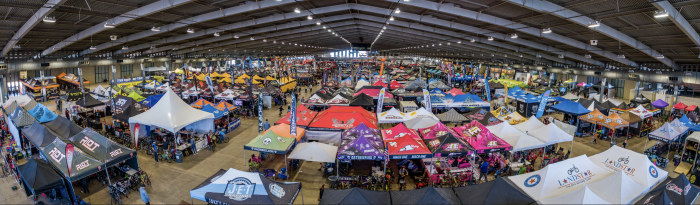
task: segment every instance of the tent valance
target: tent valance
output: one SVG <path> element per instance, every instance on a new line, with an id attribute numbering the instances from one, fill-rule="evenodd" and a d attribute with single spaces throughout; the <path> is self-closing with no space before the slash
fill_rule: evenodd
<path id="1" fill-rule="evenodd" d="M 301 183 L 280 183 L 264 178 L 258 173 L 245 172 L 231 168 L 227 171 L 221 170 L 211 177 L 190 191 L 191 198 L 197 199 L 206 202 L 216 201 L 223 204 L 291 204 L 297 196 L 301 188 Z"/>

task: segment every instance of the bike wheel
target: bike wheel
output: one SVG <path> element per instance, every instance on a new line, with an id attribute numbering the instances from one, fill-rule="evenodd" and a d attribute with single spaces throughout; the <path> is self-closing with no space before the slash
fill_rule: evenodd
<path id="1" fill-rule="evenodd" d="M 227 137 L 225 137 L 223 141 L 225 142 L 223 143 L 228 143 L 229 142 L 229 138 Z"/>

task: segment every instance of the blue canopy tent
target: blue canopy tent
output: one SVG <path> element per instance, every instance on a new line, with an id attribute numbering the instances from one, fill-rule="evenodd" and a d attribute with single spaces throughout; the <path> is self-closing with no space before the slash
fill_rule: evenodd
<path id="1" fill-rule="evenodd" d="M 152 107 L 163 97 L 164 93 L 162 94 L 156 95 L 152 95 L 141 101 L 140 103 L 149 107 Z"/>
<path id="2" fill-rule="evenodd" d="M 227 112 L 223 111 L 220 110 L 216 108 L 210 104 L 209 104 L 205 106 L 200 110 L 214 114 L 214 118 L 217 119 L 221 117 L 226 116 Z"/>
<path id="3" fill-rule="evenodd" d="M 48 108 L 41 104 L 37 104 L 37 106 L 26 112 L 31 115 L 41 123 L 42 123 L 48 122 L 53 120 L 58 116 L 50 110 Z"/>
<path id="4" fill-rule="evenodd" d="M 438 94 L 439 95 L 447 95 L 447 94 L 443 92 L 443 91 L 438 88 L 435 88 L 429 92 L 432 95 Z"/>
<path id="5" fill-rule="evenodd" d="M 682 117 L 678 119 L 681 122 L 687 127 L 694 127 L 695 125 L 696 124 L 692 122 L 687 116 L 688 115 L 683 115 Z"/>
<path id="6" fill-rule="evenodd" d="M 551 109 L 569 114 L 577 116 L 583 115 L 591 112 L 591 111 L 582 106 L 580 103 L 567 100 L 563 100 L 563 101 L 553 106 L 551 106 Z"/>

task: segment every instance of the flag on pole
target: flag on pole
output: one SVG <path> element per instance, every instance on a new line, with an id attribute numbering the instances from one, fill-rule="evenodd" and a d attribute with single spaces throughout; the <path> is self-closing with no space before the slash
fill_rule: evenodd
<path id="1" fill-rule="evenodd" d="M 296 98 L 294 94 L 294 92 L 292 92 L 291 95 L 291 105 L 290 124 L 290 134 L 294 136 L 296 136 L 297 117 L 297 113 L 296 108 L 297 107 L 296 102 Z"/>
<path id="2" fill-rule="evenodd" d="M 259 123 L 258 121 L 259 130 L 261 133 L 264 129 L 263 122 L 263 109 L 262 92 L 259 92 L 258 97 L 258 116 Z"/>
<path id="3" fill-rule="evenodd" d="M 542 96 L 541 102 L 540 102 L 536 116 L 536 118 L 541 118 L 545 110 L 548 99 L 549 99 L 551 90 L 547 90 Z"/>
<path id="4" fill-rule="evenodd" d="M 379 115 L 381 112 L 383 105 L 384 97 L 386 88 L 382 88 L 379 93 L 378 100 L 377 108 L 376 113 Z"/>
<path id="5" fill-rule="evenodd" d="M 424 104 L 427 110 L 432 113 L 431 104 L 430 96 L 428 91 L 427 89 L 423 89 Z"/>

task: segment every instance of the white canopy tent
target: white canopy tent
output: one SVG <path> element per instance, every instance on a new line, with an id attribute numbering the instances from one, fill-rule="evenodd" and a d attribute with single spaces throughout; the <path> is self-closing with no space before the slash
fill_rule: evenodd
<path id="1" fill-rule="evenodd" d="M 404 124 L 407 128 L 412 129 L 421 129 L 430 127 L 435 125 L 439 123 L 439 120 L 434 119 L 430 117 L 424 116 L 419 116 L 404 122 Z"/>
<path id="2" fill-rule="evenodd" d="M 540 200 L 539 202 L 542 204 L 611 204 L 605 200 L 601 197 L 595 193 L 589 188 L 585 185 L 584 187 L 575 191 L 571 193 L 560 197 L 549 199 Z"/>
<path id="3" fill-rule="evenodd" d="M 339 94 L 338 94 L 329 100 L 325 102 L 326 104 L 331 105 L 345 106 L 349 105 L 350 100 L 346 99 L 346 98 Z"/>
<path id="4" fill-rule="evenodd" d="M 558 143 L 571 141 L 573 140 L 573 136 L 567 133 L 558 127 L 553 123 L 544 126 L 538 129 L 533 130 L 530 132 L 528 134 L 542 141 L 547 145 L 555 144 Z"/>
<path id="5" fill-rule="evenodd" d="M 16 101 L 19 106 L 22 107 L 26 105 L 33 100 L 30 97 L 26 95 L 21 95 L 19 96 L 15 96 L 9 97 L 9 98 L 3 105 L 4 108 L 6 108 L 14 101 Z"/>
<path id="6" fill-rule="evenodd" d="M 202 89 L 195 86 L 194 86 L 188 90 L 181 93 L 183 97 L 188 97 L 195 96 L 195 97 L 199 95 L 199 92 L 202 92 Z"/>
<path id="7" fill-rule="evenodd" d="M 358 80 L 360 81 L 357 81 L 355 88 L 355 90 L 358 90 L 364 86 L 370 86 L 370 83 L 368 81 L 362 80 Z"/>
<path id="8" fill-rule="evenodd" d="M 530 134 L 527 132 L 538 129 L 544 126 L 546 126 L 541 122 L 536 118 L 537 117 L 531 116 L 528 120 L 522 123 L 513 126 L 516 128 L 521 131 Z"/>
<path id="9" fill-rule="evenodd" d="M 156 91 L 161 92 L 167 92 L 165 91 L 169 90 L 170 86 L 169 82 L 167 82 L 155 88 Z"/>
<path id="10" fill-rule="evenodd" d="M 535 200 L 551 199 L 566 195 L 582 188 L 584 185 L 600 181 L 615 174 L 594 164 L 585 154 L 577 157 L 568 159 L 557 163 L 551 164 L 540 170 L 520 175 L 512 176 L 507 178 L 514 184 Z"/>
<path id="11" fill-rule="evenodd" d="M 674 140 L 681 134 L 679 131 L 672 127 L 671 126 L 667 121 L 666 123 L 657 129 L 648 134 L 648 138 L 650 138 L 660 140 L 667 142 Z"/>
<path id="12" fill-rule="evenodd" d="M 409 120 L 409 119 L 406 114 L 403 113 L 397 110 L 396 108 L 392 107 L 391 109 L 385 112 L 380 113 L 378 116 L 378 123 L 398 123 L 403 122 Z"/>
<path id="13" fill-rule="evenodd" d="M 636 182 L 627 174 L 621 171 L 617 171 L 614 175 L 598 182 L 587 185 L 591 190 L 603 199 L 612 204 L 630 204 L 636 201 L 640 197 L 646 193 L 649 188 Z"/>
<path id="14" fill-rule="evenodd" d="M 658 183 L 664 180 L 668 176 L 668 172 L 667 172 L 653 164 L 646 155 L 630 150 L 617 146 L 612 146 L 612 147 L 601 153 L 588 157 L 597 165 L 611 171 L 622 171 L 631 177 L 636 182 L 647 188 L 653 187 Z"/>
<path id="15" fill-rule="evenodd" d="M 525 118 L 517 112 L 512 112 L 512 113 L 498 117 L 499 120 L 509 123 L 520 124 L 516 122 L 521 122 L 527 120 L 526 118 Z"/>
<path id="16" fill-rule="evenodd" d="M 239 96 L 239 94 L 229 89 L 227 89 L 222 92 L 214 96 L 216 97 L 213 98 L 220 100 L 232 100 L 237 96 Z"/>
<path id="17" fill-rule="evenodd" d="M 563 130 L 570 135 L 575 135 L 576 127 L 575 125 L 571 125 L 560 121 L 558 120 L 553 120 L 553 124 L 554 124 L 558 127 Z"/>
<path id="18" fill-rule="evenodd" d="M 645 119 L 653 116 L 653 114 L 654 113 L 650 112 L 641 105 L 639 105 L 634 109 L 630 111 L 628 111 L 634 114 L 639 116 L 640 118 Z"/>
<path id="19" fill-rule="evenodd" d="M 323 162 L 335 162 L 338 148 L 339 147 L 326 144 L 315 142 L 310 142 L 308 143 L 299 143 L 291 153 L 288 158 L 291 159 L 301 159 L 306 161 Z"/>
<path id="20" fill-rule="evenodd" d="M 562 98 L 573 101 L 578 100 L 580 97 L 571 93 L 567 93 L 566 95 L 562 96 Z"/>
<path id="21" fill-rule="evenodd" d="M 500 137 L 506 136 L 521 135 L 526 135 L 526 134 L 508 123 L 499 123 L 499 124 L 492 126 L 487 126 L 486 128 L 493 134 Z"/>
<path id="22" fill-rule="evenodd" d="M 187 127 L 188 129 L 199 130 L 206 132 L 214 130 L 214 115 L 211 113 L 199 110 L 191 107 L 177 96 L 178 95 L 169 89 L 163 96 L 152 108 L 145 112 L 129 118 L 130 127 L 132 131 L 132 136 L 138 136 L 133 133 L 135 129 L 135 124 L 138 123 L 142 125 L 156 126 L 170 131 L 175 133 L 181 129 Z M 140 126 L 139 136 L 145 136 L 148 132 L 143 126 Z"/>
<path id="23" fill-rule="evenodd" d="M 429 117 L 439 122 L 440 121 L 439 118 L 432 113 L 428 111 L 424 108 L 423 107 L 421 108 L 416 110 L 412 112 L 406 113 L 404 113 L 408 115 L 409 120 L 417 117 L 422 116 Z"/>
<path id="24" fill-rule="evenodd" d="M 100 85 L 98 85 L 94 90 L 93 88 L 92 93 L 99 95 L 106 95 L 105 93 L 106 89 Z"/>
<path id="25" fill-rule="evenodd" d="M 521 135 L 514 135 L 500 136 L 498 137 L 502 139 L 505 141 L 509 144 L 513 146 L 512 152 L 527 150 L 539 148 L 546 146 L 544 142 L 543 142 L 538 139 L 528 135 L 523 134 Z"/>

